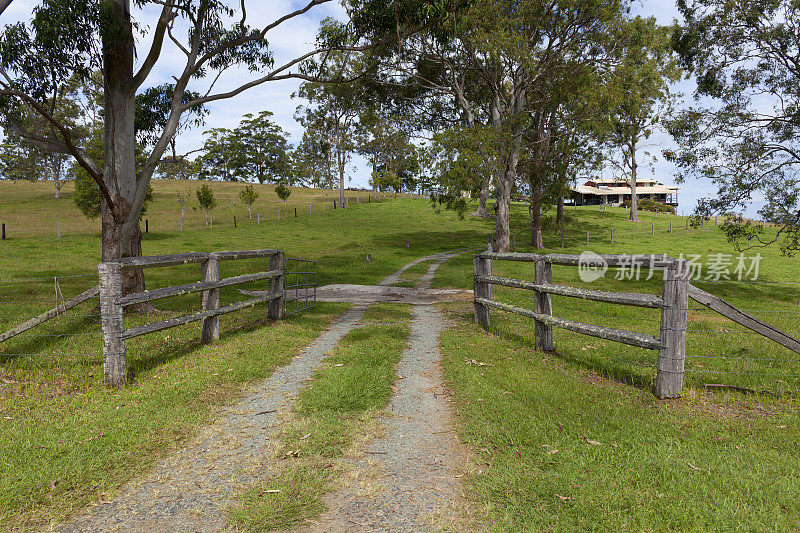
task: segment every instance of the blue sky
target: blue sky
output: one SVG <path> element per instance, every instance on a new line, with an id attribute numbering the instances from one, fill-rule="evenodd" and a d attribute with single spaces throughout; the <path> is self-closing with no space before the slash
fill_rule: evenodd
<path id="1" fill-rule="evenodd" d="M 234 128 L 245 113 L 256 113 L 265 109 L 274 113 L 274 120 L 291 135 L 290 141 L 298 142 L 302 135 L 302 129 L 293 117 L 295 109 L 304 102 L 290 97 L 297 89 L 300 82 L 288 80 L 267 83 L 249 90 L 232 99 L 212 103 L 208 106 L 211 112 L 207 118 L 205 127 L 183 133 L 178 142 L 179 150 L 183 152 L 196 149 L 203 144 L 203 130 L 220 127 Z M 343 18 L 344 12 L 337 2 L 330 2 L 313 9 L 305 15 L 280 26 L 267 35 L 278 64 L 311 49 L 320 21 L 326 17 Z M 246 4 L 251 25 L 260 26 L 302 6 L 304 2 L 297 0 L 252 0 Z M 170 81 L 173 72 L 182 70 L 181 53 L 170 43 L 165 48 L 157 65 L 148 81 L 148 85 L 156 85 Z M 633 5 L 633 13 L 645 16 L 655 16 L 660 24 L 669 24 L 679 16 L 673 1 L 646 0 Z M 681 210 L 689 211 L 699 197 L 713 194 L 714 186 L 704 182 L 690 181 L 684 184 L 679 196 Z M 0 18 L 0 24 L 29 19 L 36 0 L 15 0 Z M 215 87 L 215 92 L 236 87 L 243 80 L 254 76 L 245 70 L 231 69 L 222 76 Z M 364 161 L 356 156 L 348 169 L 352 187 L 367 186 L 369 171 Z M 656 179 L 671 184 L 674 169 L 660 157 L 654 167 Z M 651 137 L 649 151 L 656 154 L 671 144 L 668 135 L 656 133 Z M 151 24 L 157 16 L 158 11 L 154 6 L 143 12 L 135 12 L 134 16 L 145 24 Z M 689 101 L 694 87 L 693 81 L 684 81 L 674 87 Z M 138 58 L 144 57 L 150 43 L 146 34 L 137 45 Z M 642 167 L 641 171 L 644 176 L 650 175 L 650 169 Z M 194 90 L 202 90 L 207 81 L 202 81 Z"/>

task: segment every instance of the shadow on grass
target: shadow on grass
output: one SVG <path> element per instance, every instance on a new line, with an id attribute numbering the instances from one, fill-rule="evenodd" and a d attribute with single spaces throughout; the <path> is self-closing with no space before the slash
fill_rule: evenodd
<path id="1" fill-rule="evenodd" d="M 588 353 L 586 357 L 556 348 L 554 352 L 534 352 L 554 356 L 564 362 L 571 364 L 584 370 L 595 372 L 605 378 L 649 392 L 654 392 L 654 383 L 652 378 L 633 371 L 625 365 L 617 364 L 591 357 Z M 492 334 L 513 340 L 520 345 L 533 351 L 535 346 L 533 339 L 506 328 L 500 328 L 493 326 L 490 330 Z"/>

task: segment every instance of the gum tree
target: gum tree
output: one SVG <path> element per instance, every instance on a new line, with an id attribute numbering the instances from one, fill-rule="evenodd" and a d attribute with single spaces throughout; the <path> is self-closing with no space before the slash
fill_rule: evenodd
<path id="1" fill-rule="evenodd" d="M 795 0 L 753 0 L 746 2 L 727 2 L 720 0 L 681 0 L 678 5 L 685 19 L 684 25 L 674 27 L 673 44 L 686 68 L 693 72 L 697 82 L 695 105 L 670 121 L 669 130 L 678 142 L 678 149 L 666 154 L 680 167 L 680 179 L 695 177 L 711 181 L 717 188 L 717 194 L 699 201 L 694 214 L 700 218 L 718 214 L 728 215 L 722 228 L 737 247 L 765 246 L 777 242 L 785 252 L 792 253 L 800 249 L 800 91 L 800 3 Z M 758 198 L 763 199 L 763 206 L 758 212 L 761 218 L 775 225 L 779 231 L 766 234 L 763 225 L 741 215 Z"/>
<path id="2" fill-rule="evenodd" d="M 276 15 L 273 21 L 259 28 L 251 25 L 245 0 L 229 4 L 219 0 L 136 0 L 137 16 L 149 7 L 158 10 L 158 19 L 148 27 L 132 15 L 131 0 L 43 0 L 34 9 L 31 21 L 6 26 L 0 39 L 0 114 L 4 125 L 40 147 L 72 156 L 93 180 L 98 189 L 102 207 L 102 260 L 141 255 L 141 233 L 138 222 L 152 176 L 186 112 L 207 104 L 234 97 L 251 88 L 269 82 L 294 78 L 324 82 L 316 73 L 323 72 L 328 53 L 350 47 L 358 38 L 342 39 L 340 35 L 325 35 L 310 51 L 278 64 L 267 41 L 277 28 L 332 0 L 305 0 L 298 9 Z M 102 72 L 104 132 L 102 158 L 90 157 L 73 130 L 53 115 L 52 101 L 60 85 L 73 76 L 87 80 L 96 69 Z M 136 94 L 144 91 L 168 41 L 176 49 L 181 65 L 172 72 L 170 111 L 138 172 L 135 159 L 135 114 Z M 356 35 L 372 21 L 379 20 L 386 27 L 393 13 L 423 13 L 444 9 L 438 2 L 399 0 L 392 7 L 376 0 L 346 0 L 351 20 L 343 28 L 342 33 Z M 215 90 L 218 77 L 234 67 L 244 67 L 251 75 L 230 90 Z M 125 293 L 144 289 L 142 271 L 127 271 L 122 286 Z M 185 98 L 192 85 L 198 88 L 198 97 Z M 146 49 L 137 49 L 136 41 L 152 43 Z M 31 118 L 29 126 L 22 117 Z"/>

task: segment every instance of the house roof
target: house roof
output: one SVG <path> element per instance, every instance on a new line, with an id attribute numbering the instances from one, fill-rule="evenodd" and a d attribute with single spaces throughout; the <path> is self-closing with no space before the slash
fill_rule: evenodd
<path id="1" fill-rule="evenodd" d="M 628 183 L 622 180 L 599 180 L 595 181 L 589 180 L 593 183 L 597 183 L 597 186 L 585 185 L 581 185 L 571 188 L 572 191 L 583 194 L 592 194 L 600 196 L 614 196 L 622 194 L 630 194 L 630 187 L 621 187 L 617 186 L 613 187 L 604 186 L 601 184 L 614 183 Z M 653 184 L 653 185 L 636 186 L 637 194 L 672 194 L 677 192 L 680 188 L 679 186 L 658 184 L 653 179 L 643 179 L 642 182 Z"/>

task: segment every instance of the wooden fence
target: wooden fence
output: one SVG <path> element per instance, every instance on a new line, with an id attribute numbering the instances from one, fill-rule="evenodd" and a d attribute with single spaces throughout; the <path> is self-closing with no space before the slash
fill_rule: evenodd
<path id="1" fill-rule="evenodd" d="M 608 267 L 663 270 L 663 289 L 661 298 L 652 294 L 599 291 L 552 284 L 552 265 L 579 266 L 582 256 L 565 254 L 505 253 L 484 252 L 475 256 L 473 261 L 475 314 L 477 324 L 485 328 L 490 326 L 490 307 L 534 318 L 535 349 L 553 351 L 553 326 L 582 334 L 653 350 L 659 350 L 655 391 L 657 398 L 678 398 L 682 390 L 686 353 L 686 338 L 688 319 L 688 302 L 690 298 L 738 324 L 795 352 L 800 354 L 800 340 L 786 333 L 719 298 L 690 284 L 690 270 L 688 262 L 663 255 L 594 255 L 594 259 L 602 259 Z M 660 309 L 660 339 L 651 335 L 579 322 L 552 316 L 552 295 L 563 296 L 629 306 Z M 534 282 L 494 276 L 492 270 L 492 260 L 535 262 Z M 491 294 L 491 284 L 534 291 L 534 311 L 494 300 Z"/>
<path id="2" fill-rule="evenodd" d="M 232 251 L 205 253 L 196 252 L 146 257 L 131 257 L 100 264 L 98 268 L 103 339 L 104 372 L 107 385 L 116 386 L 126 378 L 125 340 L 134 337 L 201 320 L 201 343 L 211 343 L 219 339 L 219 316 L 268 302 L 268 317 L 276 321 L 283 317 L 284 290 L 283 286 L 284 268 L 284 251 L 268 249 L 266 250 Z M 122 296 L 122 272 L 126 270 L 181 265 L 199 262 L 201 266 L 201 282 L 162 288 Z M 194 292 L 202 292 L 200 312 L 138 326 L 126 330 L 124 324 L 124 307 Z M 247 300 L 219 307 L 219 288 L 237 285 L 260 280 L 269 280 L 269 291 Z M 270 270 L 220 279 L 220 261 L 266 258 L 270 260 Z"/>
<path id="3" fill-rule="evenodd" d="M 651 294 L 611 292 L 576 288 L 552 283 L 552 265 L 579 266 L 580 256 L 563 254 L 505 253 L 485 252 L 474 256 L 474 305 L 477 324 L 487 329 L 490 324 L 490 307 L 533 318 L 535 322 L 534 332 L 536 350 L 553 351 L 553 326 L 582 334 L 653 350 L 659 351 L 655 395 L 660 398 L 677 398 L 682 390 L 686 339 L 689 281 L 688 262 L 663 256 L 650 257 L 622 255 L 601 255 L 609 267 L 630 267 L 664 269 L 662 298 Z M 660 338 L 647 334 L 584 323 L 553 316 L 551 296 L 555 295 L 637 307 L 661 309 Z M 491 284 L 535 291 L 534 311 L 494 300 L 491 296 Z M 496 276 L 492 275 L 492 260 L 535 262 L 534 282 Z"/>

